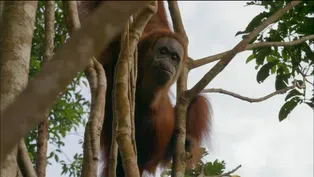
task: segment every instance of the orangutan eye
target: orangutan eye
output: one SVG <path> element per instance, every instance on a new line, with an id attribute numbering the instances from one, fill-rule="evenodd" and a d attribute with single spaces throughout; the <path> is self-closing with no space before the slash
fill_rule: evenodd
<path id="1" fill-rule="evenodd" d="M 175 53 L 174 52 L 171 56 L 171 59 L 175 61 L 179 61 L 179 56 Z"/>
<path id="2" fill-rule="evenodd" d="M 160 54 L 163 54 L 164 55 L 168 53 L 168 49 L 165 47 L 161 47 L 159 50 Z"/>

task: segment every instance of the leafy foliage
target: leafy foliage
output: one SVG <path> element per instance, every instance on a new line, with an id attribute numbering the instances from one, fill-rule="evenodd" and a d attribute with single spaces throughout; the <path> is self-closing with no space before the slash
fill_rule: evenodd
<path id="1" fill-rule="evenodd" d="M 225 170 L 225 163 L 224 161 L 220 161 L 217 159 L 213 162 L 205 162 L 205 163 L 201 160 L 192 168 L 186 168 L 185 175 L 185 177 L 190 177 L 207 176 L 222 175 L 220 174 L 226 173 Z M 161 174 L 161 177 L 166 177 L 171 176 L 171 165 L 169 165 L 168 169 L 164 170 Z M 204 151 L 203 156 L 204 157 L 208 155 L 208 151 Z"/>
<path id="2" fill-rule="evenodd" d="M 71 176 L 75 177 L 76 176 L 80 176 L 81 169 L 83 161 L 83 154 L 79 154 L 77 152 L 74 156 L 74 161 L 72 163 L 68 164 L 63 160 L 60 161 L 60 163 L 62 166 L 62 170 L 61 175 L 64 174 L 70 174 L 67 176 L 71 177 Z"/>
<path id="3" fill-rule="evenodd" d="M 90 107 L 90 103 L 82 94 L 80 88 L 83 84 L 87 87 L 85 75 L 79 72 L 77 76 L 67 88 L 65 92 L 60 94 L 56 102 L 51 109 L 49 113 L 49 125 L 48 127 L 49 135 L 48 139 L 49 145 L 53 145 L 57 148 L 47 156 L 48 164 L 51 164 L 52 159 L 59 164 L 62 165 L 62 174 L 67 174 L 67 176 L 80 176 L 82 161 L 82 154 L 75 154 L 74 161 L 67 164 L 62 160 L 60 160 L 59 155 L 66 155 L 61 151 L 65 144 L 64 141 L 65 136 L 72 130 L 76 132 L 78 127 L 83 125 L 84 127 L 86 120 L 86 116 Z M 45 32 L 44 27 L 44 13 L 45 9 L 44 5 L 44 1 L 39 1 L 36 17 L 35 29 L 32 44 L 32 46 L 29 75 L 30 79 L 34 77 L 40 70 L 43 63 L 44 44 L 43 44 Z M 61 1 L 56 1 L 55 12 L 55 33 L 54 44 L 56 49 L 63 44 L 68 35 L 65 25 L 64 20 Z M 37 127 L 29 133 L 29 135 L 25 138 L 30 156 L 34 164 L 36 152 Z"/>
<path id="4" fill-rule="evenodd" d="M 297 81 L 297 85 L 301 92 L 295 90 L 290 92 L 287 96 L 284 104 L 279 112 L 279 120 L 281 121 L 285 119 L 289 114 L 298 104 L 305 103 L 313 108 L 314 103 L 314 99 L 313 95 L 306 95 L 305 87 L 305 82 L 313 86 L 313 83 L 305 79 L 314 75 L 314 40 L 308 40 L 298 45 L 288 46 L 276 46 L 257 48 L 253 49 L 252 55 L 247 58 L 246 63 L 255 60 L 258 72 L 256 78 L 258 83 L 262 83 L 271 75 L 275 75 L 275 89 L 278 90 L 291 86 L 293 81 Z M 282 16 L 279 20 L 272 24 L 255 39 L 250 43 L 269 42 L 285 42 L 297 40 L 305 36 L 312 35 L 314 34 L 314 1 L 304 1 L 292 9 Z M 252 19 L 244 31 L 237 32 L 236 35 L 246 35 L 252 31 L 266 19 L 280 9 L 286 5 L 291 1 L 261 1 L 253 0 L 255 1 L 248 2 L 247 5 L 254 5 L 263 6 L 265 10 Z M 287 99 L 295 95 L 294 99 Z"/>
<path id="5" fill-rule="evenodd" d="M 204 173 L 206 176 L 215 175 L 219 175 L 223 173 L 225 169 L 225 162 L 223 161 L 219 162 L 217 158 L 214 162 L 209 162 L 205 164 Z"/>

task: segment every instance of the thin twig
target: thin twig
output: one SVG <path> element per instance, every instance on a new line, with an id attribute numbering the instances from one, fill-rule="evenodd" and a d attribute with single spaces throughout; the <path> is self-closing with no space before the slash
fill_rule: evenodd
<path id="1" fill-rule="evenodd" d="M 304 71 L 306 68 L 302 71 L 299 67 L 299 72 L 302 76 L 304 81 L 308 83 L 313 86 L 314 86 L 314 82 L 309 81 L 309 80 L 306 78 L 311 76 L 314 77 L 311 75 L 307 75 L 307 73 L 310 69 L 311 68 L 307 68 L 307 70 L 304 74 Z M 301 67 L 303 66 L 298 66 Z"/>
<path id="2" fill-rule="evenodd" d="M 296 85 L 292 85 L 294 86 L 287 87 L 273 92 L 263 97 L 257 98 L 251 98 L 229 91 L 219 88 L 204 89 L 202 92 L 203 93 L 219 93 L 231 96 L 242 100 L 245 101 L 252 103 L 261 102 L 266 100 L 278 94 L 281 94 L 287 92 L 287 91 L 292 89 L 296 87 Z"/>
<path id="3" fill-rule="evenodd" d="M 293 41 L 287 42 L 260 42 L 247 45 L 243 50 L 239 51 L 239 53 L 248 50 L 250 50 L 258 48 L 276 46 L 284 46 L 282 47 L 289 46 L 293 46 L 301 44 L 306 41 L 309 40 L 314 39 L 314 33 L 313 35 L 309 35 Z M 189 63 L 189 69 L 191 70 L 193 69 L 209 63 L 219 60 L 229 52 L 231 51 L 229 50 L 227 51 L 210 56 L 203 58 L 194 60 L 190 58 Z"/>

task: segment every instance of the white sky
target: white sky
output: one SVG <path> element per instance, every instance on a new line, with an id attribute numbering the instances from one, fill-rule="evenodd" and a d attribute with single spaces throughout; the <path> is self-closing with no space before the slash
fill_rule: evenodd
<path id="1" fill-rule="evenodd" d="M 308 105 L 301 105 L 296 107 L 286 120 L 282 122 L 278 122 L 278 114 L 281 107 L 284 103 L 284 95 L 277 96 L 261 103 L 250 103 L 239 100 L 232 97 L 214 93 L 208 95 L 212 104 L 214 113 L 212 140 L 210 155 L 205 159 L 212 161 L 216 159 L 225 160 L 228 171 L 241 164 L 242 166 L 236 173 L 244 177 L 313 177 L 313 111 Z M 235 37 L 236 32 L 244 29 L 254 16 L 261 12 L 261 8 L 250 6 L 244 8 L 245 2 L 229 2 L 225 1 L 219 2 L 206 1 L 202 2 L 195 2 L 179 1 L 180 8 L 186 31 L 190 40 L 189 49 L 189 55 L 196 59 L 222 52 L 230 49 L 240 41 L 242 37 Z M 245 60 L 251 52 L 244 52 L 237 55 L 224 71 L 211 82 L 207 88 L 221 88 L 254 98 L 264 96 L 269 93 L 274 91 L 274 77 L 271 77 L 261 84 L 256 83 L 256 72 L 254 62 L 245 65 Z M 66 139 L 66 146 L 63 150 L 71 160 L 74 153 L 81 151 L 81 145 L 77 144 L 80 137 L 69 135 Z M 214 65 L 210 64 L 199 68 L 190 72 L 188 86 L 191 87 Z M 53 177 L 60 176 L 62 166 L 54 164 L 48 167 L 47 177 Z M 88 90 L 85 90 L 86 95 L 89 97 Z"/>

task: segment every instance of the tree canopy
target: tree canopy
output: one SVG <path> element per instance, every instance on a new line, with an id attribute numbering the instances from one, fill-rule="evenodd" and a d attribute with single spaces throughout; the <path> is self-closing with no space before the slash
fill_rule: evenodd
<path id="1" fill-rule="evenodd" d="M 275 76 L 274 88 L 274 92 L 260 98 L 250 98 L 222 89 L 207 89 L 203 90 L 204 93 L 215 92 L 229 95 L 242 100 L 250 102 L 260 102 L 279 94 L 285 94 L 285 101 L 278 113 L 278 120 L 283 122 L 298 105 L 304 104 L 314 109 L 314 84 L 313 80 L 314 70 L 314 1 L 304 1 L 284 14 L 277 20 L 268 25 L 265 29 L 250 41 L 242 51 L 235 51 L 234 55 L 243 51 L 251 51 L 250 56 L 246 59 L 246 63 L 250 63 L 255 62 L 256 76 L 256 81 L 261 84 L 267 80 L 271 76 Z M 79 136 L 81 140 L 76 144 L 82 146 L 84 137 L 82 132 L 78 131 L 79 128 L 85 127 L 91 107 L 91 99 L 87 98 L 83 90 L 87 90 L 89 87 L 85 72 L 79 72 L 77 75 L 67 87 L 66 91 L 60 94 L 57 100 L 49 111 L 48 122 L 48 143 L 51 147 L 47 156 L 48 165 L 61 165 L 62 171 L 60 175 L 74 177 L 81 176 L 83 161 L 83 152 L 76 153 L 70 158 L 62 151 L 67 144 L 64 138 L 68 135 L 73 134 Z M 36 13 L 35 31 L 33 36 L 30 60 L 29 77 L 30 80 L 36 76 L 41 70 L 44 62 L 44 49 L 45 21 L 44 14 L 45 10 L 44 1 L 38 1 L 38 9 Z M 253 18 L 241 31 L 235 32 L 235 36 L 240 36 L 245 39 L 264 22 L 281 9 L 291 2 L 287 0 L 281 1 L 259 1 L 255 0 L 246 3 L 247 6 L 262 6 L 264 10 Z M 217 159 L 212 162 L 208 162 L 203 159 L 193 168 L 187 168 L 185 177 L 200 176 L 236 176 L 236 170 L 241 167 L 240 165 L 231 169 L 226 170 L 226 161 Z M 55 25 L 54 50 L 60 48 L 70 37 L 65 24 L 64 15 L 64 9 L 62 1 L 56 1 L 54 15 L 55 13 Z M 25 137 L 25 141 L 30 158 L 34 167 L 37 148 L 38 128 L 36 127 Z M 222 53 L 197 60 L 190 58 L 187 69 L 191 70 L 208 63 L 218 61 L 225 57 L 231 51 L 227 51 Z M 162 172 L 161 176 L 170 176 L 171 172 L 171 165 L 170 167 Z M 200 88 L 193 87 L 190 93 Z M 209 154 L 204 148 L 204 156 Z"/>

